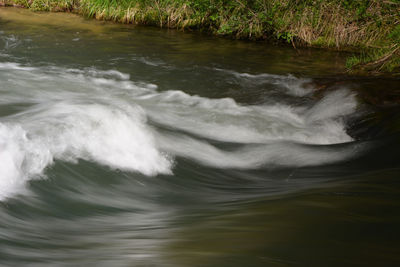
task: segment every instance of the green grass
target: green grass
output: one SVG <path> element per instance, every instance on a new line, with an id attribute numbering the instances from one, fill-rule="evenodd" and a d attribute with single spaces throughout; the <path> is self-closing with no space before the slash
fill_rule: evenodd
<path id="1" fill-rule="evenodd" d="M 240 39 L 260 40 L 265 39 L 297 46 L 309 46 L 361 52 L 348 59 L 347 66 L 352 69 L 360 69 L 368 71 L 370 66 L 376 66 L 375 72 L 397 72 L 399 64 L 399 54 L 397 49 L 400 45 L 400 0 L 301 0 L 149 0 L 0 0 L 4 3 L 21 5 L 34 10 L 47 11 L 73 11 L 88 17 L 125 23 L 142 24 L 181 29 L 198 30 L 208 32 L 212 34 Z M 383 64 L 370 64 L 367 69 L 361 66 L 375 62 Z M 378 61 L 383 58 L 384 62 Z"/>
<path id="2" fill-rule="evenodd" d="M 25 7 L 30 9 L 34 11 L 69 11 L 78 10 L 79 2 L 79 0 L 0 0 L 0 4 L 2 4 L 8 6 L 14 6 Z"/>

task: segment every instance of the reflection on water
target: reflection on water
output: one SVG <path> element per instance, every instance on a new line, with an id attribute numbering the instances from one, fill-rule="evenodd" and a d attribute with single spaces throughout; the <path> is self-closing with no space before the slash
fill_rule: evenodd
<path id="1" fill-rule="evenodd" d="M 397 244 L 399 216 L 398 153 L 398 107 L 392 96 L 398 94 L 398 80 L 348 77 L 341 75 L 344 55 L 318 50 L 297 50 L 269 46 L 265 44 L 219 39 L 198 34 L 91 21 L 69 14 L 37 13 L 16 9 L 0 9 L 0 263 L 7 266 L 73 266 L 86 264 L 100 266 L 276 266 L 394 265 L 400 261 Z M 393 93 L 377 97 L 373 94 L 381 88 Z"/>
<path id="2" fill-rule="evenodd" d="M 397 228 L 399 221 L 398 211 L 399 207 L 398 201 L 399 191 L 392 188 L 395 172 L 388 171 L 378 174 L 371 174 L 363 177 L 380 184 L 379 194 L 376 187 L 361 181 L 328 189 L 313 190 L 282 199 L 268 199 L 237 206 L 234 211 L 214 213 L 192 220 L 189 227 L 178 230 L 178 235 L 184 238 L 169 244 L 171 251 L 177 255 L 179 265 L 187 266 L 194 262 L 201 266 L 220 266 L 241 265 L 275 266 L 312 265 L 316 266 L 361 265 L 365 266 L 388 265 L 395 265 L 398 261 Z"/>

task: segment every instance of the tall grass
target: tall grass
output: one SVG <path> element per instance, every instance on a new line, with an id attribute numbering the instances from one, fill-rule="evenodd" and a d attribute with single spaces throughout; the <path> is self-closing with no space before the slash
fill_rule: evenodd
<path id="1" fill-rule="evenodd" d="M 25 7 L 35 11 L 69 11 L 78 10 L 77 8 L 79 5 L 79 0 L 0 0 L 0 5 L 6 6 L 10 6 Z"/>
<path id="2" fill-rule="evenodd" d="M 240 0 L 0 0 L 4 3 L 14 3 L 37 10 L 63 11 L 72 10 L 88 17 L 125 23 L 143 24 L 182 29 L 196 29 L 209 32 L 213 34 L 232 37 L 240 39 L 266 39 L 289 43 L 295 46 L 310 46 L 362 52 L 360 56 L 350 57 L 347 66 L 355 70 L 366 64 L 376 62 L 368 67 L 376 66 L 378 71 L 399 71 L 400 23 L 400 0 Z"/>

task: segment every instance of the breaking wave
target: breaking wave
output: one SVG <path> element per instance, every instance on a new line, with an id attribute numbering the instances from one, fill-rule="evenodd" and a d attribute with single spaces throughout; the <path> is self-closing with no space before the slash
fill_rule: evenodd
<path id="1" fill-rule="evenodd" d="M 22 191 L 27 181 L 45 176 L 45 170 L 57 160 L 75 162 L 81 159 L 93 161 L 111 168 L 142 173 L 146 175 L 172 174 L 175 157 L 183 157 L 211 167 L 252 169 L 277 166 L 302 166 L 324 164 L 346 159 L 355 153 L 355 146 L 334 146 L 338 144 L 351 142 L 352 138 L 346 132 L 343 118 L 356 110 L 357 103 L 354 95 L 344 89 L 328 93 L 321 99 L 308 104 L 292 106 L 284 101 L 275 104 L 243 105 L 230 98 L 213 99 L 187 94 L 181 91 L 161 91 L 155 84 L 131 81 L 129 75 L 116 70 L 78 69 L 68 69 L 51 66 L 45 67 L 33 67 L 11 62 L 0 63 L 0 91 L 1 95 L 0 106 L 16 104 L 24 107 L 0 116 L 0 200 Z M 233 73 L 239 79 L 258 79 L 280 85 L 286 92 L 300 97 L 310 93 L 310 89 L 303 89 L 304 80 L 289 76 L 263 74 L 257 75 Z"/>

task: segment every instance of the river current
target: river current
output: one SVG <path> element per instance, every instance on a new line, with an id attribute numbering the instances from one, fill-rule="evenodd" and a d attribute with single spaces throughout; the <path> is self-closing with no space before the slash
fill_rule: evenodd
<path id="1" fill-rule="evenodd" d="M 0 264 L 6 266 L 314 266 L 396 265 L 400 263 L 399 249 L 400 197 L 399 121 L 400 80 L 395 78 L 356 77 L 343 74 L 344 55 L 331 51 L 291 48 L 217 38 L 199 34 L 86 20 L 71 14 L 33 13 L 25 10 L 2 8 L 0 12 Z"/>

